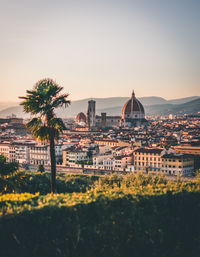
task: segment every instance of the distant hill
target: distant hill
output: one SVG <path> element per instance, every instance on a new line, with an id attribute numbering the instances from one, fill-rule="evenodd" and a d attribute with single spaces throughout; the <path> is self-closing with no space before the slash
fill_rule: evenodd
<path id="1" fill-rule="evenodd" d="M 146 116 L 147 115 L 163 115 L 174 114 L 172 115 L 181 114 L 198 114 L 196 113 L 200 112 L 200 98 L 197 99 L 186 103 L 180 104 L 175 104 L 157 105 L 147 106 L 145 109 Z"/>
<path id="2" fill-rule="evenodd" d="M 177 99 L 169 100 L 166 102 L 173 104 L 183 104 L 197 99 L 200 98 L 199 96 L 194 96 L 190 97 L 183 98 Z"/>
<path id="3" fill-rule="evenodd" d="M 144 105 L 145 109 L 145 114 L 148 115 L 163 115 L 174 114 L 172 115 L 179 114 L 198 114 L 196 113 L 200 112 L 200 98 L 197 99 L 183 104 L 171 104 L 166 101 L 166 104 L 160 104 L 148 105 Z M 101 112 L 105 112 L 109 115 L 121 115 L 122 110 L 123 106 L 117 106 L 115 107 L 109 108 L 97 109 L 97 113 L 100 114 Z"/>
<path id="4" fill-rule="evenodd" d="M 152 96 L 153 97 L 144 97 L 138 98 L 143 105 L 145 106 L 154 105 L 166 104 L 169 102 L 165 99 L 160 97 L 156 97 Z"/>
<path id="5" fill-rule="evenodd" d="M 13 114 L 17 115 L 17 117 L 24 117 L 25 115 L 23 112 L 23 110 L 21 106 L 12 106 L 14 107 L 9 107 L 0 111 L 0 117 L 4 117 L 9 116 Z"/>
<path id="6" fill-rule="evenodd" d="M 171 104 L 163 104 L 159 105 L 154 105 L 146 106 L 145 109 L 145 114 L 148 115 L 164 115 L 172 113 L 173 105 Z"/>
<path id="7" fill-rule="evenodd" d="M 197 114 L 200 110 L 200 97 L 195 96 L 191 97 L 184 98 L 172 100 L 167 100 L 160 97 L 156 97 L 146 97 L 138 98 L 144 106 L 146 115 L 166 115 L 171 113 L 174 114 L 179 114 L 183 113 L 188 114 Z M 109 115 L 121 115 L 121 113 L 123 106 L 129 98 L 127 97 L 113 97 L 109 98 L 93 98 L 96 102 L 96 109 L 98 115 L 102 112 L 106 112 L 108 116 Z M 92 99 L 89 98 L 80 100 L 73 101 L 69 107 L 65 108 L 61 108 L 56 111 L 58 116 L 63 118 L 76 116 L 80 112 L 87 112 L 88 101 Z M 0 111 L 0 117 L 5 117 L 9 115 L 14 114 L 20 117 L 29 117 L 29 114 L 24 114 L 22 107 L 18 105 L 19 106 L 14 106 L 6 108 Z"/>
<path id="8" fill-rule="evenodd" d="M 197 99 L 183 104 L 173 106 L 173 112 L 179 114 L 198 114 L 196 113 L 200 112 L 200 98 Z"/>
<path id="9" fill-rule="evenodd" d="M 108 114 L 106 115 L 117 116 L 121 116 L 123 106 L 116 106 L 118 107 L 105 108 L 101 109 L 97 109 L 97 113 L 99 116 L 102 112 L 106 112 Z"/>
<path id="10" fill-rule="evenodd" d="M 18 103 L 16 102 L 0 102 L 0 111 L 10 107 L 14 107 L 18 105 Z"/>

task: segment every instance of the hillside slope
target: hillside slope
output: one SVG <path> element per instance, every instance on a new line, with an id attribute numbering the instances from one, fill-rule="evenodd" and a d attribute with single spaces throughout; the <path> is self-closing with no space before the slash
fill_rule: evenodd
<path id="1" fill-rule="evenodd" d="M 200 107 L 200 98 L 195 96 L 193 97 L 184 98 L 173 100 L 168 101 L 163 98 L 159 97 L 146 97 L 138 98 L 144 106 L 146 115 L 167 115 L 171 113 L 174 114 L 197 114 L 200 110 L 199 105 Z M 129 98 L 127 97 L 114 97 L 110 98 L 93 98 L 96 102 L 96 109 L 98 115 L 102 112 L 106 112 L 108 116 L 109 115 L 121 115 L 121 113 L 123 106 Z M 71 104 L 68 108 L 61 108 L 56 111 L 57 115 L 63 118 L 76 116 L 80 112 L 86 113 L 87 111 L 88 102 L 90 98 L 85 99 L 74 101 Z M 20 117 L 28 117 L 31 115 L 24 114 L 21 106 L 13 106 L 15 107 L 10 107 L 0 111 L 0 117 L 5 117 L 9 115 L 14 114 Z M 188 102 L 188 100 L 196 98 L 196 99 Z M 182 104 L 173 104 L 177 102 Z"/>

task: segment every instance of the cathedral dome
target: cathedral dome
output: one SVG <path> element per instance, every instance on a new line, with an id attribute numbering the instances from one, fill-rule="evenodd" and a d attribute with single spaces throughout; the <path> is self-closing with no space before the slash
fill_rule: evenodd
<path id="1" fill-rule="evenodd" d="M 139 112 L 144 113 L 144 108 L 142 104 L 141 105 L 140 101 L 135 98 L 135 100 L 133 102 L 133 112 Z M 125 104 L 122 110 L 122 115 L 126 114 L 130 114 L 131 112 L 131 99 L 129 99 Z"/>
<path id="2" fill-rule="evenodd" d="M 76 123 L 78 123 L 82 122 L 86 123 L 86 117 L 84 113 L 82 112 L 80 112 L 76 117 Z"/>
<path id="3" fill-rule="evenodd" d="M 143 105 L 140 102 L 135 96 L 134 90 L 132 93 L 132 97 L 127 101 L 123 107 L 122 112 L 122 118 L 123 120 L 127 120 L 128 119 L 131 123 L 133 120 L 142 119 L 143 119 L 145 114 Z"/>
<path id="4" fill-rule="evenodd" d="M 123 107 L 122 111 L 122 115 L 123 117 L 127 115 L 131 115 L 133 113 L 137 113 L 144 114 L 144 108 L 142 104 L 140 102 L 135 96 L 134 92 L 133 90 L 132 96 L 125 104 Z"/>

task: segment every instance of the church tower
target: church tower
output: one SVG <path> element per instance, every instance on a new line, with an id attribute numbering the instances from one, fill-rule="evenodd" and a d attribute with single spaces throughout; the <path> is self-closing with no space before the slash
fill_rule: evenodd
<path id="1" fill-rule="evenodd" d="M 96 124 L 96 112 L 95 108 L 96 102 L 93 100 L 89 100 L 91 101 L 88 101 L 87 119 L 87 127 L 90 129 L 94 128 Z"/>

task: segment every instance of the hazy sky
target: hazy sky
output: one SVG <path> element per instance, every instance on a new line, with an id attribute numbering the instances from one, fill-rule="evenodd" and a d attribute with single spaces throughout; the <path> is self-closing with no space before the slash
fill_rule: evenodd
<path id="1" fill-rule="evenodd" d="M 200 95 L 200 0 L 87 0 L 0 0 L 0 84 L 1 90 L 0 101 L 18 101 L 18 96 L 24 96 L 26 89 L 31 89 L 37 80 L 47 77 L 54 79 L 65 88 L 65 92 L 70 93 L 70 99 L 74 100 L 83 98 L 92 97 L 129 96 L 134 88 L 137 97 L 146 96 L 161 96 L 169 99 L 196 95 Z"/>

